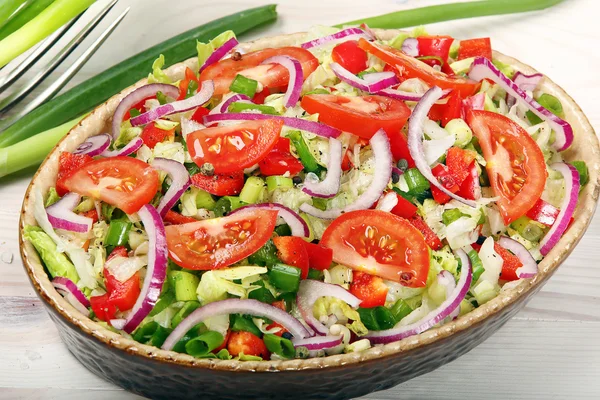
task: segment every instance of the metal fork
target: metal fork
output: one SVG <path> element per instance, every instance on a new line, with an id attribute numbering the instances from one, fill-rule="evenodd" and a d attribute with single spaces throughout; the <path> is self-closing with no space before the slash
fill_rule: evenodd
<path id="1" fill-rule="evenodd" d="M 61 50 L 30 79 L 25 82 L 11 93 L 0 101 L 0 115 L 6 115 L 7 111 L 16 105 L 44 80 L 51 73 L 76 49 L 114 7 L 118 0 L 110 0 L 107 5 L 74 36 Z M 0 121 L 0 132 L 24 116 L 35 108 L 56 95 L 81 68 L 112 33 L 131 9 L 128 7 L 116 18 L 82 54 L 55 80 L 46 88 L 17 112 Z M 83 14 L 83 12 L 43 41 L 21 62 L 15 60 L 5 67 L 10 71 L 0 78 L 0 93 L 4 93 L 8 89 L 52 48 L 59 43 L 60 39 L 71 29 Z M 88 10 L 84 12 L 92 12 Z"/>

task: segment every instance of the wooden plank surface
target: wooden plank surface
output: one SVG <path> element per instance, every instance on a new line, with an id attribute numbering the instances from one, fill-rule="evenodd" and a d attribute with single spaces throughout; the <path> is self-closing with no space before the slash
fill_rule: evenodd
<path id="1" fill-rule="evenodd" d="M 369 399 L 565 399 L 600 399 L 600 264 L 600 217 L 596 216 L 586 235 L 571 256 L 527 307 L 494 336 L 470 353 L 450 364 L 398 387 L 365 397 Z M 24 274 L 18 252 L 17 231 L 18 215 L 24 191 L 35 169 L 31 169 L 0 181 L 0 398 L 39 399 L 138 399 L 90 373 L 74 359 L 63 344 Z M 591 0 L 568 0 L 552 9 L 525 15 L 492 17 L 436 24 L 428 29 L 433 33 L 447 33 L 459 38 L 490 36 L 494 47 L 538 68 L 566 89 L 578 102 L 596 129 L 600 129 L 600 108 L 598 102 L 600 54 L 597 50 L 600 36 L 597 18 L 600 13 L 599 3 Z M 129 5 L 133 8 L 125 21 L 72 82 L 79 82 L 144 48 L 199 24 L 240 9 L 266 3 L 255 0 L 231 0 L 216 2 L 205 0 L 121 0 L 116 7 L 120 10 Z M 314 24 L 331 24 L 405 8 L 441 3 L 427 0 L 372 0 L 368 2 L 356 0 L 305 0 L 295 2 L 278 0 L 280 17 L 277 23 L 264 28 L 251 37 L 300 31 Z"/>

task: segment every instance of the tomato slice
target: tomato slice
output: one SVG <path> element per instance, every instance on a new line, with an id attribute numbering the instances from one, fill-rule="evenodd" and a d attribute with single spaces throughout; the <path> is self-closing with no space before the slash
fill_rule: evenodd
<path id="1" fill-rule="evenodd" d="M 333 251 L 329 248 L 325 247 L 320 244 L 317 244 L 305 242 L 304 245 L 306 249 L 308 254 L 309 264 L 310 268 L 320 270 L 325 270 L 329 269 L 333 260 Z"/>
<path id="2" fill-rule="evenodd" d="M 220 175 L 216 174 L 212 176 L 203 175 L 199 173 L 191 176 L 191 180 L 193 185 L 211 194 L 218 196 L 236 195 L 240 193 L 244 185 L 244 176 L 243 172 L 236 172 L 238 173 Z"/>
<path id="3" fill-rule="evenodd" d="M 492 61 L 492 50 L 490 38 L 478 38 L 460 41 L 460 45 L 458 51 L 458 60 L 474 57 L 485 57 Z"/>
<path id="4" fill-rule="evenodd" d="M 378 210 L 362 210 L 348 212 L 337 218 L 325 231 L 322 237 L 321 244 L 333 250 L 333 260 L 339 263 L 360 271 L 398 282 L 410 287 L 420 287 L 425 286 L 429 269 L 429 250 L 421 233 L 410 224 L 407 220 L 386 212 Z"/>
<path id="5" fill-rule="evenodd" d="M 237 172 L 254 165 L 264 158 L 275 145 L 280 135 L 284 122 L 280 120 L 271 120 L 250 121 L 235 125 L 203 129 L 189 134 L 186 139 L 188 149 L 192 158 L 197 165 L 201 166 L 205 163 L 212 164 L 216 173 L 221 174 Z"/>
<path id="6" fill-rule="evenodd" d="M 353 274 L 353 279 L 349 289 L 350 292 L 361 300 L 360 307 L 369 308 L 380 306 L 384 306 L 385 304 L 388 288 L 380 277 L 371 275 L 360 271 L 355 271 Z"/>
<path id="7" fill-rule="evenodd" d="M 378 95 L 355 97 L 351 97 L 321 94 L 305 95 L 301 101 L 301 107 L 312 115 L 318 113 L 319 121 L 343 131 L 349 132 L 366 139 L 370 139 L 382 127 L 388 135 L 397 135 L 406 123 L 410 114 L 410 109 L 401 101 Z"/>
<path id="8" fill-rule="evenodd" d="M 332 51 L 332 57 L 333 61 L 339 64 L 344 68 L 354 74 L 357 74 L 367 68 L 367 64 L 368 56 L 366 52 L 358 46 L 358 42 L 354 40 L 350 40 L 335 46 Z"/>
<path id="9" fill-rule="evenodd" d="M 149 203 L 157 192 L 159 185 L 159 177 L 156 170 L 143 161 L 131 157 L 121 156 L 95 160 L 83 165 L 67 177 L 64 181 L 64 185 L 69 191 L 100 200 L 117 207 L 128 214 L 135 213 L 144 205 Z"/>
<path id="10" fill-rule="evenodd" d="M 229 88 L 236 75 L 240 74 L 246 77 L 260 82 L 264 87 L 271 88 L 284 87 L 288 84 L 289 78 L 289 73 L 283 66 L 270 64 L 261 65 L 262 62 L 271 57 L 276 56 L 288 56 L 294 58 L 300 62 L 302 67 L 304 80 L 318 67 L 319 63 L 317 59 L 307 50 L 297 47 L 282 47 L 280 48 L 270 48 L 241 55 L 241 59 L 235 60 L 231 58 L 219 61 L 203 70 L 200 75 L 200 82 L 207 80 L 213 80 L 215 87 L 214 95 L 221 95 L 229 92 Z"/>
<path id="11" fill-rule="evenodd" d="M 505 224 L 508 225 L 531 209 L 540 197 L 544 189 L 547 176 L 546 165 L 542 151 L 537 144 L 525 130 L 507 117 L 497 113 L 478 110 L 468 110 L 467 115 L 467 121 L 479 141 L 487 163 L 486 168 L 495 195 L 500 197 L 497 203 Z"/>
<path id="12" fill-rule="evenodd" d="M 475 151 L 466 150 L 456 147 L 452 147 L 447 151 L 446 164 L 456 183 L 460 186 L 470 174 L 470 166 L 473 165 L 476 155 Z"/>
<path id="13" fill-rule="evenodd" d="M 252 333 L 244 331 L 231 332 L 228 342 L 227 347 L 230 354 L 235 357 L 241 354 L 261 357 L 264 359 L 269 359 L 270 354 L 262 339 Z"/>
<path id="14" fill-rule="evenodd" d="M 442 242 L 435 233 L 419 215 L 415 215 L 409 220 L 412 226 L 413 226 L 420 231 L 427 245 L 434 250 L 440 250 L 443 246 Z"/>
<path id="15" fill-rule="evenodd" d="M 494 243 L 494 249 L 497 254 L 502 258 L 503 262 L 500 279 L 504 280 L 511 281 L 519 279 L 516 272 L 518 268 L 522 267 L 523 265 L 519 258 L 508 250 L 504 248 L 497 243 Z"/>
<path id="16" fill-rule="evenodd" d="M 451 76 L 436 70 L 430 66 L 415 58 L 411 57 L 392 47 L 380 44 L 371 43 L 362 38 L 359 41 L 359 46 L 366 51 L 378 57 L 388 64 L 396 67 L 403 79 L 412 78 L 418 78 L 422 80 L 430 86 L 437 86 L 443 89 L 452 89 L 457 91 L 464 98 L 473 94 L 479 86 L 479 83 L 465 78 Z"/>
<path id="17" fill-rule="evenodd" d="M 56 185 L 56 190 L 58 195 L 62 197 L 69 191 L 66 187 L 64 183 L 67 177 L 80 167 L 93 161 L 93 159 L 91 156 L 84 154 L 74 154 L 67 152 L 61 152 L 59 159 L 59 167 Z"/>
<path id="18" fill-rule="evenodd" d="M 198 221 L 194 218 L 180 214 L 171 210 L 168 210 L 164 218 L 164 222 L 167 224 L 175 225 L 189 223 Z"/>
<path id="19" fill-rule="evenodd" d="M 145 145 L 152 149 L 159 143 L 165 141 L 169 137 L 174 137 L 175 128 L 168 130 L 164 130 L 156 126 L 155 123 L 150 123 L 145 126 L 140 136 L 143 141 Z"/>
<path id="20" fill-rule="evenodd" d="M 196 270 L 212 270 L 226 267 L 239 261 L 254 253 L 268 241 L 274 229 L 277 218 L 277 211 L 256 209 L 250 212 L 242 211 L 226 217 L 205 220 L 179 225 L 172 225 L 165 227 L 168 248 L 171 259 L 178 265 L 184 268 Z"/>
<path id="21" fill-rule="evenodd" d="M 309 256 L 306 248 L 304 239 L 294 236 L 281 236 L 273 238 L 273 241 L 278 251 L 278 257 L 286 264 L 299 268 L 301 271 L 301 279 L 306 279 L 309 271 Z"/>

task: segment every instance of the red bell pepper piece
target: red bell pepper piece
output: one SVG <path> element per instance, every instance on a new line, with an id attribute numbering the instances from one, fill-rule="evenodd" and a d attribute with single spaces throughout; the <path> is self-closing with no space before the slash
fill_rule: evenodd
<path id="1" fill-rule="evenodd" d="M 309 267 L 313 269 L 322 270 L 329 269 L 333 260 L 333 250 L 324 246 L 317 244 L 309 243 L 303 240 L 308 255 L 309 263 Z"/>
<path id="2" fill-rule="evenodd" d="M 556 220 L 560 210 L 549 203 L 545 201 L 540 198 L 534 205 L 526 214 L 526 216 L 538 222 L 547 226 L 552 226 Z"/>
<path id="3" fill-rule="evenodd" d="M 438 164 L 432 168 L 433 175 L 437 177 L 440 182 L 445 188 L 453 193 L 457 193 L 460 188 L 456 182 L 454 176 L 450 172 L 446 166 L 442 164 Z M 451 198 L 446 194 L 436 187 L 432 185 L 431 190 L 433 197 L 436 202 L 440 204 L 444 204 L 448 202 Z"/>
<path id="4" fill-rule="evenodd" d="M 353 273 L 353 280 L 350 286 L 350 293 L 362 300 L 359 307 L 369 308 L 386 305 L 385 304 L 388 288 L 380 277 L 375 276 L 359 271 L 354 270 Z"/>
<path id="5" fill-rule="evenodd" d="M 410 219 L 416 215 L 418 209 L 416 205 L 411 202 L 400 195 L 396 193 L 398 201 L 395 207 L 391 211 L 391 213 L 398 216 L 406 219 Z"/>
<path id="6" fill-rule="evenodd" d="M 494 249 L 497 254 L 502 258 L 503 262 L 500 279 L 504 280 L 511 281 L 519 279 L 516 273 L 517 269 L 523 266 L 522 262 L 520 261 L 518 257 L 506 249 L 502 247 L 497 243 L 494 243 Z"/>
<path id="7" fill-rule="evenodd" d="M 473 39 L 465 40 L 460 41 L 460 44 L 458 52 L 458 60 L 460 60 L 472 57 L 484 57 L 492 60 L 492 51 L 490 38 L 477 38 Z"/>
<path id="8" fill-rule="evenodd" d="M 281 175 L 288 173 L 292 176 L 297 175 L 304 167 L 300 160 L 293 156 L 290 151 L 290 140 L 287 138 L 280 138 L 273 149 L 259 162 L 259 167 L 262 174 L 266 176 Z"/>
<path id="9" fill-rule="evenodd" d="M 437 250 L 442 249 L 443 245 L 441 241 L 435 233 L 431 229 L 427 224 L 420 216 L 416 215 L 408 221 L 423 234 L 425 241 L 429 247 L 433 249 L 433 250 Z"/>

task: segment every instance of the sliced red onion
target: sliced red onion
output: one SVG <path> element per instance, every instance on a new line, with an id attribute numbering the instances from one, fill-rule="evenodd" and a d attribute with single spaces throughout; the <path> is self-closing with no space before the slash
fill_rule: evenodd
<path id="1" fill-rule="evenodd" d="M 110 135 L 105 133 L 89 137 L 81 144 L 77 148 L 73 153 L 76 154 L 86 154 L 92 157 L 99 155 L 106 150 L 107 150 L 111 143 L 112 139 Z"/>
<path id="2" fill-rule="evenodd" d="M 463 100 L 463 106 L 466 108 L 474 110 L 484 110 L 485 97 L 485 93 L 481 92 L 480 92 Z"/>
<path id="3" fill-rule="evenodd" d="M 184 112 L 201 106 L 211 99 L 212 95 L 214 92 L 214 85 L 212 80 L 202 81 L 201 87 L 195 95 L 189 98 L 165 104 L 144 113 L 131 119 L 130 121 L 132 126 L 144 125 L 170 114 Z"/>
<path id="4" fill-rule="evenodd" d="M 418 39 L 414 38 L 406 38 L 403 42 L 402 44 L 401 51 L 405 53 L 407 55 L 412 57 L 416 57 L 419 56 L 419 46 Z"/>
<path id="5" fill-rule="evenodd" d="M 323 198 L 330 198 L 335 196 L 339 190 L 341 182 L 342 168 L 341 168 L 343 148 L 342 142 L 333 138 L 329 138 L 329 152 L 327 170 L 327 175 L 323 181 L 319 181 L 318 177 L 312 172 L 307 174 L 304 183 L 303 191 L 311 196 Z"/>
<path id="6" fill-rule="evenodd" d="M 360 38 L 373 39 L 361 29 L 357 28 L 348 28 L 339 32 L 319 38 L 310 41 L 302 44 L 299 46 L 305 49 L 309 49 L 315 47 L 323 46 L 323 45 L 343 42 L 349 40 L 357 40 Z"/>
<path id="7" fill-rule="evenodd" d="M 225 100 L 224 100 L 212 109 L 209 113 L 209 115 L 223 113 L 227 113 L 229 107 L 232 103 L 237 102 L 252 103 L 251 99 L 247 96 L 243 94 L 236 94 Z"/>
<path id="8" fill-rule="evenodd" d="M 213 64 L 216 63 L 226 56 L 228 52 L 237 46 L 239 43 L 236 38 L 232 38 L 228 40 L 223 44 L 219 47 L 207 58 L 203 64 L 199 69 L 199 72 L 202 72 L 204 69 Z"/>
<path id="9" fill-rule="evenodd" d="M 161 217 L 164 217 L 167 212 L 171 209 L 191 184 L 191 180 L 188 172 L 184 165 L 172 159 L 160 158 L 155 158 L 151 164 L 154 168 L 165 172 L 170 176 L 172 181 L 168 190 L 163 197 L 158 205 L 157 210 Z"/>
<path id="10" fill-rule="evenodd" d="M 181 119 L 181 132 L 184 139 L 185 139 L 188 134 L 205 128 L 205 126 L 193 120 L 184 117 L 182 118 Z"/>
<path id="11" fill-rule="evenodd" d="M 454 290 L 455 290 L 456 284 L 454 277 L 450 272 L 446 270 L 442 270 L 437 276 L 437 283 L 442 286 L 446 288 L 446 298 L 449 298 Z M 454 319 L 459 316 L 460 310 L 460 304 L 449 316 L 449 318 Z"/>
<path id="12" fill-rule="evenodd" d="M 278 64 L 286 68 L 289 74 L 289 79 L 286 92 L 283 98 L 283 102 L 286 108 L 294 107 L 299 100 L 304 79 L 304 77 L 301 63 L 295 58 L 287 56 L 275 56 L 269 58 L 262 62 L 262 64 Z"/>
<path id="13" fill-rule="evenodd" d="M 93 222 L 92 218 L 87 217 L 74 213 L 73 210 L 79 203 L 81 199 L 81 196 L 72 192 L 64 195 L 60 200 L 46 208 L 46 212 L 49 220 L 53 228 L 58 229 L 62 229 L 74 232 L 84 233 L 89 232 L 92 226 Z"/>
<path id="14" fill-rule="evenodd" d="M 117 150 L 111 150 L 113 151 L 107 150 L 103 151 L 100 155 L 104 157 L 126 156 L 131 154 L 138 150 L 144 143 L 140 137 L 135 137 L 137 138 L 132 139 L 129 143 L 122 148 Z"/>
<path id="15" fill-rule="evenodd" d="M 305 347 L 307 350 L 312 351 L 329 349 L 338 346 L 342 344 L 343 338 L 342 336 L 334 336 L 329 335 L 325 336 L 316 336 L 304 339 L 293 340 L 294 347 Z"/>
<path id="16" fill-rule="evenodd" d="M 370 139 L 370 144 L 374 154 L 375 164 L 372 182 L 366 190 L 352 203 L 347 205 L 341 209 L 320 210 L 313 206 L 305 203 L 300 206 L 300 210 L 318 218 L 327 219 L 335 219 L 343 213 L 356 210 L 368 209 L 379 199 L 390 181 L 392 173 L 391 165 L 393 162 L 389 141 L 387 135 L 382 128 Z"/>
<path id="17" fill-rule="evenodd" d="M 391 192 L 386 193 L 379 201 L 377 204 L 376 209 L 388 212 L 392 212 L 390 211 L 395 208 L 398 203 L 398 195 L 393 191 L 389 191 Z"/>
<path id="18" fill-rule="evenodd" d="M 523 91 L 534 91 L 542 80 L 544 75 L 540 73 L 537 73 L 530 75 L 525 74 L 518 71 L 513 75 L 513 82 Z M 516 103 L 516 99 L 512 96 L 507 94 L 506 102 L 508 107 L 512 107 Z"/>
<path id="19" fill-rule="evenodd" d="M 224 300 L 213 302 L 199 308 L 194 311 L 179 324 L 167 338 L 162 347 L 165 350 L 171 350 L 176 343 L 193 327 L 199 323 L 209 318 L 216 316 L 234 314 L 245 314 L 254 316 L 267 318 L 282 325 L 286 329 L 296 338 L 303 339 L 311 335 L 308 331 L 302 324 L 302 323 L 285 311 L 271 305 L 252 299 L 238 299 L 233 298 Z"/>
<path id="20" fill-rule="evenodd" d="M 342 81 L 360 90 L 372 93 L 378 92 L 393 85 L 398 83 L 398 79 L 394 73 L 390 71 L 365 75 L 363 80 L 344 68 L 337 63 L 331 62 L 329 66 L 336 76 Z M 371 77 L 367 78 L 369 75 L 373 75 Z"/>
<path id="21" fill-rule="evenodd" d="M 179 95 L 179 88 L 173 85 L 158 83 L 148 84 L 136 89 L 121 100 L 113 115 L 111 126 L 111 132 L 112 136 L 115 140 L 119 137 L 121 124 L 126 113 L 132 109 L 135 105 L 148 98 L 154 96 L 159 92 L 161 92 L 167 96 L 173 98 L 177 98 Z"/>
<path id="22" fill-rule="evenodd" d="M 90 312 L 89 313 L 90 302 L 73 281 L 68 278 L 64 277 L 55 277 L 52 281 L 53 287 L 75 308 L 80 312 L 86 316 L 89 316 Z"/>
<path id="23" fill-rule="evenodd" d="M 563 234 L 567 229 L 576 208 L 580 186 L 580 177 L 575 167 L 565 163 L 554 163 L 549 166 L 563 175 L 565 188 L 564 198 L 560 207 L 560 211 L 554 223 L 544 237 L 540 242 L 540 251 L 543 256 L 547 255 L 550 251 L 558 242 Z"/>
<path id="24" fill-rule="evenodd" d="M 552 113 L 543 107 L 530 96 L 526 93 L 514 82 L 507 77 L 486 58 L 482 57 L 476 57 L 472 65 L 468 77 L 474 80 L 481 81 L 484 79 L 489 79 L 498 84 L 510 95 L 523 101 L 529 109 L 541 119 L 548 122 L 549 126 L 556 132 L 556 138 L 553 147 L 560 151 L 567 149 L 572 143 L 574 136 L 573 130 L 570 124 Z"/>
<path id="25" fill-rule="evenodd" d="M 408 132 L 408 145 L 410 153 L 414 160 L 417 168 L 429 182 L 449 196 L 461 202 L 474 208 L 477 206 L 476 202 L 471 200 L 466 199 L 453 193 L 444 187 L 433 174 L 425 156 L 423 144 L 424 122 L 428 116 L 429 111 L 434 103 L 440 98 L 444 91 L 435 85 L 427 91 L 415 107 L 409 119 Z"/>
<path id="26" fill-rule="evenodd" d="M 440 306 L 433 310 L 420 320 L 409 325 L 396 327 L 388 330 L 376 331 L 369 332 L 365 337 L 369 339 L 372 344 L 384 344 L 403 339 L 407 337 L 421 333 L 436 325 L 450 315 L 457 309 L 469 290 L 472 279 L 472 268 L 469 258 L 463 250 L 460 249 L 455 252 L 461 261 L 461 272 L 456 286 L 452 292 Z"/>
<path id="27" fill-rule="evenodd" d="M 377 35 L 367 24 L 363 23 L 361 25 L 360 23 L 360 28 L 369 36 L 369 40 L 373 40 L 377 39 Z"/>
<path id="28" fill-rule="evenodd" d="M 353 308 L 357 308 L 360 304 L 361 300 L 340 286 L 309 279 L 301 281 L 297 296 L 297 306 L 305 322 L 316 332 L 321 335 L 328 335 L 329 329 L 313 316 L 313 307 L 316 301 L 321 297 L 333 297 L 341 300 L 347 303 Z"/>
<path id="29" fill-rule="evenodd" d="M 278 119 L 283 121 L 285 126 L 313 133 L 319 136 L 329 138 L 331 137 L 336 138 L 341 134 L 341 131 L 324 124 L 317 122 L 305 120 L 300 118 L 286 117 L 254 113 L 228 113 L 226 114 L 217 114 L 204 116 L 204 121 L 206 125 L 218 122 L 229 121 L 267 120 L 272 119 Z"/>
<path id="30" fill-rule="evenodd" d="M 406 91 L 402 91 L 395 89 L 391 89 L 387 88 L 379 91 L 374 94 L 376 94 L 392 98 L 403 101 L 411 101 L 416 102 L 420 101 L 424 94 L 425 93 L 418 93 Z M 447 89 L 444 90 L 440 99 L 446 98 L 452 91 Z"/>
<path id="31" fill-rule="evenodd" d="M 515 240 L 505 236 L 501 236 L 498 242 L 499 245 L 506 249 L 510 251 L 517 256 L 523 265 L 515 271 L 518 278 L 531 278 L 535 276 L 538 271 L 538 267 L 536 262 L 529 251 L 522 244 Z"/>
<path id="32" fill-rule="evenodd" d="M 156 303 L 160 294 L 166 277 L 168 256 L 165 231 L 163 222 L 161 217 L 152 205 L 146 204 L 137 213 L 140 219 L 143 224 L 149 239 L 148 260 L 148 264 L 143 284 L 138 299 L 126 318 L 123 328 L 125 332 L 129 333 L 133 332 L 142 321 L 150 312 Z"/>
<path id="33" fill-rule="evenodd" d="M 293 236 L 304 237 L 310 237 L 310 231 L 306 221 L 293 210 L 279 203 L 261 203 L 259 204 L 253 204 L 241 207 L 232 211 L 229 215 L 234 214 L 243 210 L 258 209 L 256 208 L 265 209 L 278 210 L 278 216 L 282 218 L 289 227 Z"/>

